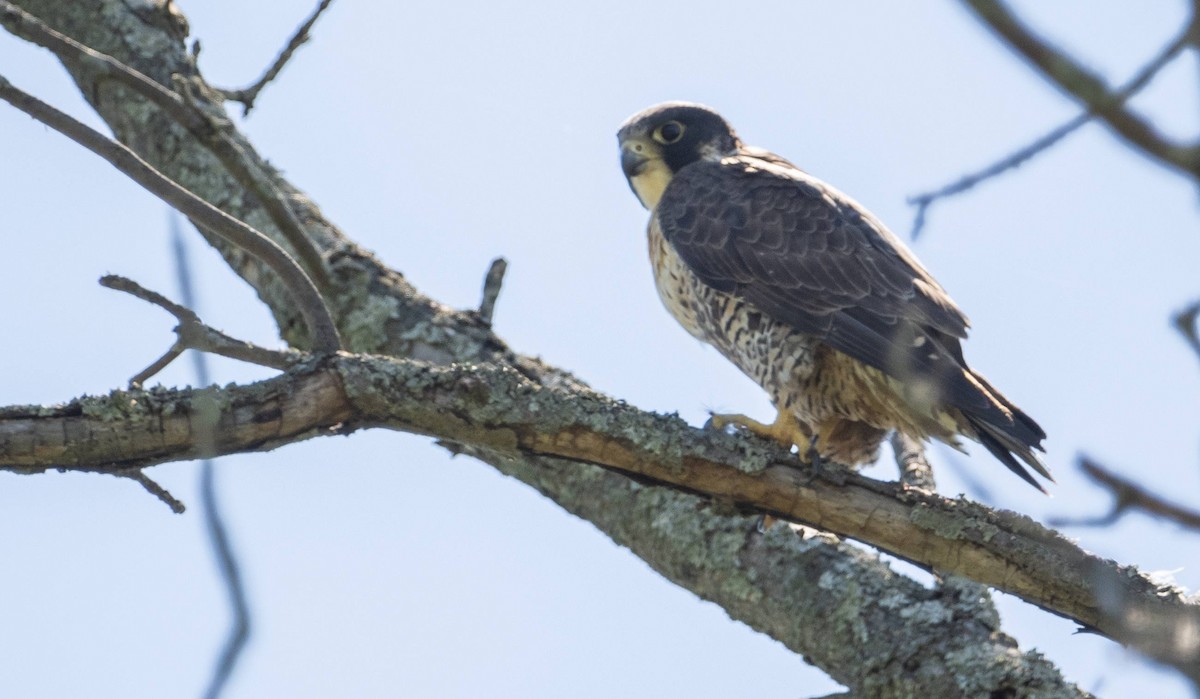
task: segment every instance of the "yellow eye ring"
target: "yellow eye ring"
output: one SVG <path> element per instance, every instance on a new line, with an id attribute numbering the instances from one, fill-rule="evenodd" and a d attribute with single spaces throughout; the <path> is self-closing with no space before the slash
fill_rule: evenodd
<path id="1" fill-rule="evenodd" d="M 669 145 L 678 142 L 682 137 L 686 127 L 678 121 L 673 120 L 665 123 L 656 128 L 652 135 L 653 139 L 663 145 Z"/>

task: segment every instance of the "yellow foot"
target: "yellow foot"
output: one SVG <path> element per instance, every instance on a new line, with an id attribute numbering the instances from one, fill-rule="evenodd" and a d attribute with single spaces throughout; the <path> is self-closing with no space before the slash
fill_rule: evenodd
<path id="1" fill-rule="evenodd" d="M 712 414 L 710 418 L 711 425 L 717 429 L 722 429 L 731 425 L 739 427 L 761 437 L 771 439 L 789 448 L 794 444 L 798 447 L 801 455 L 806 454 L 810 444 L 809 438 L 792 415 L 786 412 L 779 411 L 775 421 L 770 424 L 763 423 L 741 414 Z"/>

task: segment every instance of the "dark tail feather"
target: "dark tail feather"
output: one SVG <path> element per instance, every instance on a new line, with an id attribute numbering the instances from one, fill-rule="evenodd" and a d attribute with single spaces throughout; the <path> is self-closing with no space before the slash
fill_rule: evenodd
<path id="1" fill-rule="evenodd" d="M 1022 462 L 1053 483 L 1053 477 L 1035 453 L 1043 450 L 1041 443 L 1046 436 L 1044 430 L 1031 418 L 1009 401 L 981 375 L 968 369 L 975 380 L 990 394 L 989 398 L 994 402 L 995 410 L 980 412 L 964 410 L 963 414 L 976 433 L 976 439 L 1007 467 L 1042 492 L 1046 492 L 1023 466 Z"/>
<path id="2" fill-rule="evenodd" d="M 1040 451 L 1044 451 L 1039 443 L 1047 437 L 1045 431 L 1031 418 L 1013 404 L 1006 398 L 978 372 L 968 369 L 973 377 L 990 393 L 992 398 L 1002 405 L 1011 415 L 1014 424 L 1006 431 L 1011 434 L 1011 439 L 1015 439 L 1024 443 L 1026 449 L 1030 448 Z M 1041 467 L 1036 470 L 1042 471 L 1045 467 Z M 1046 477 L 1050 478 L 1047 472 Z"/>
<path id="3" fill-rule="evenodd" d="M 1053 478 L 1028 447 L 1015 450 L 1006 445 L 996 435 L 997 430 L 990 425 L 968 418 L 975 430 L 979 442 L 1004 465 L 1023 479 L 1043 493 L 1048 492 L 1034 478 L 1030 472 L 1014 457 L 1014 453 L 1038 472 L 1053 482 Z"/>

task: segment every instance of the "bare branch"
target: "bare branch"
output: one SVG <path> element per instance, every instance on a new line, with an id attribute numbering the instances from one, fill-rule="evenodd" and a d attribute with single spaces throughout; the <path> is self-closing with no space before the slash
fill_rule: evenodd
<path id="1" fill-rule="evenodd" d="M 337 330 L 319 292 L 305 273 L 288 254 L 268 237 L 196 196 L 159 172 L 122 144 L 110 140 L 84 124 L 16 88 L 4 77 L 0 75 L 0 98 L 39 121 L 67 136 L 103 158 L 127 176 L 180 212 L 203 223 L 215 233 L 260 259 L 278 275 L 292 292 L 296 303 L 308 325 L 314 350 L 322 353 L 335 352 L 341 347 Z"/>
<path id="2" fill-rule="evenodd" d="M 1098 517 L 1078 519 L 1068 518 L 1055 518 L 1050 520 L 1051 526 L 1061 527 L 1078 526 L 1109 526 L 1129 512 L 1139 510 L 1151 515 L 1174 522 L 1188 528 L 1200 530 L 1200 513 L 1177 504 L 1171 503 L 1132 482 L 1101 466 L 1086 456 L 1080 456 L 1079 468 L 1098 485 L 1108 490 L 1113 497 L 1113 506 L 1109 513 Z"/>
<path id="3" fill-rule="evenodd" d="M 1183 336 L 1197 356 L 1200 357 L 1200 335 L 1197 330 L 1197 320 L 1200 315 L 1200 302 L 1195 302 L 1183 310 L 1177 313 L 1173 318 L 1173 322 L 1176 328 Z"/>
<path id="4" fill-rule="evenodd" d="M 1016 168 L 1051 147 L 1090 121 L 1098 114 L 1092 105 L 1088 105 L 1088 110 L 1080 114 L 1019 150 L 979 171 L 964 176 L 957 181 L 936 190 L 912 196 L 907 202 L 916 208 L 911 237 L 915 240 L 924 228 L 929 208 L 938 200 L 960 194 L 987 180 Z M 1178 55 L 1187 44 L 1190 34 L 1190 28 L 1183 32 L 1140 70 L 1132 79 L 1112 94 L 1113 105 L 1120 106 L 1149 83 L 1160 70 Z"/>
<path id="5" fill-rule="evenodd" d="M 240 89 L 220 89 L 219 92 L 228 100 L 243 103 L 243 116 L 248 116 L 253 107 L 258 95 L 269 83 L 275 79 L 297 49 L 311 39 L 309 33 L 316 21 L 332 2 L 332 0 L 322 0 L 316 9 L 298 29 L 273 63 L 257 81 L 248 87 Z"/>
<path id="6" fill-rule="evenodd" d="M 1085 113 L 1075 117 L 1021 149 L 981 170 L 964 176 L 952 183 L 935 190 L 911 196 L 907 200 L 916 210 L 910 236 L 914 240 L 918 238 L 925 226 L 929 208 L 939 200 L 963 193 L 983 182 L 1018 167 L 1055 144 L 1091 120 L 1092 113 Z"/>
<path id="7" fill-rule="evenodd" d="M 186 510 L 186 506 L 165 488 L 149 477 L 141 469 L 119 472 L 115 475 L 135 481 L 139 484 L 148 492 L 164 503 L 176 514 L 183 514 Z"/>
<path id="8" fill-rule="evenodd" d="M 1163 164 L 1181 171 L 1193 178 L 1200 179 L 1200 144 L 1181 145 L 1171 142 L 1149 123 L 1123 106 L 1124 99 L 1109 89 L 1104 80 L 1083 67 L 1071 57 L 1047 43 L 1019 21 L 1001 0 L 962 0 L 976 15 L 1014 50 L 1039 69 L 1043 76 L 1087 107 L 1087 111 L 1103 121 L 1130 144 Z M 1196 17 L 1192 17 L 1182 37 L 1181 46 L 1191 41 L 1195 31 Z"/>
<path id="9" fill-rule="evenodd" d="M 144 369 L 133 376 L 128 382 L 129 388 L 134 389 L 141 388 L 145 382 L 163 370 L 188 349 L 181 342 L 177 341 L 162 355 Z"/>
<path id="10" fill-rule="evenodd" d="M 200 324 L 200 319 L 193 311 L 168 299 L 161 294 L 145 288 L 132 280 L 118 275 L 105 275 L 100 278 L 99 284 L 107 288 L 127 293 L 147 302 L 160 307 L 172 314 L 181 324 Z"/>
<path id="11" fill-rule="evenodd" d="M 194 312 L 165 298 L 156 292 L 146 289 L 130 279 L 116 275 L 106 275 L 100 279 L 100 284 L 108 288 L 125 292 L 163 308 L 174 315 L 181 323 L 175 330 L 178 336 L 176 344 L 156 362 L 131 380 L 131 385 L 140 385 L 163 368 L 185 350 L 190 349 L 214 354 L 270 368 L 283 370 L 308 356 L 294 350 L 279 351 L 266 349 L 231 337 L 204 324 Z"/>
<path id="12" fill-rule="evenodd" d="M 204 88 L 178 75 L 173 76 L 184 99 L 145 75 L 110 56 L 78 42 L 56 31 L 37 18 L 4 0 L 0 0 L 0 23 L 15 34 L 49 50 L 63 60 L 77 62 L 130 88 L 153 103 L 189 132 L 215 155 L 234 178 L 261 200 L 272 220 L 322 294 L 328 295 L 331 287 L 325 262 L 293 210 L 284 200 L 280 192 L 237 142 L 229 136 L 230 125 L 228 120 L 204 108 L 195 95 L 195 91 Z"/>
<path id="13" fill-rule="evenodd" d="M 500 257 L 493 260 L 485 277 L 481 302 L 478 312 L 480 318 L 487 326 L 491 327 L 495 305 L 500 292 L 507 265 L 505 258 Z"/>

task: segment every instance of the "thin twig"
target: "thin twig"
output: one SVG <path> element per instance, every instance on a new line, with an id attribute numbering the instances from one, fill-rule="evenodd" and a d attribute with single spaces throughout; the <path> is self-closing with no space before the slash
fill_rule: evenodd
<path id="1" fill-rule="evenodd" d="M 305 353 L 293 350 L 280 351 L 267 349 L 229 336 L 204 324 L 194 312 L 127 278 L 117 275 L 106 275 L 98 281 L 104 287 L 127 293 L 167 310 L 180 321 L 175 330 L 179 339 L 160 359 L 131 379 L 131 385 L 140 385 L 188 349 L 210 353 L 274 369 L 285 370 L 308 357 Z"/>
<path id="2" fill-rule="evenodd" d="M 332 287 L 323 258 L 296 215 L 281 193 L 239 143 L 229 135 L 231 126 L 227 120 L 203 109 L 194 94 L 196 85 L 181 76 L 175 76 L 181 94 L 176 94 L 157 82 L 113 57 L 82 44 L 56 31 L 37 18 L 4 0 L 0 0 L 0 21 L 15 34 L 49 50 L 61 59 L 81 63 L 133 90 L 159 107 L 178 124 L 187 130 L 218 159 L 235 180 L 254 194 L 261 202 L 277 228 L 296 254 L 309 276 L 325 296 L 330 296 Z"/>
<path id="3" fill-rule="evenodd" d="M 1200 145 L 1186 145 L 1170 142 L 1151 123 L 1123 107 L 1124 100 L 1110 89 L 1103 79 L 1085 68 L 1064 52 L 1050 45 L 1021 22 L 1001 0 L 962 0 L 968 7 L 1011 48 L 1035 66 L 1046 78 L 1087 107 L 1088 111 L 1107 124 L 1131 145 L 1164 164 L 1182 171 L 1195 179 L 1200 179 Z M 1184 45 L 1195 39 L 1197 16 L 1192 16 L 1181 37 L 1174 44 Z"/>
<path id="4" fill-rule="evenodd" d="M 1114 499 L 1112 509 L 1107 514 L 1090 518 L 1053 518 L 1048 523 L 1055 527 L 1078 526 L 1107 526 L 1113 524 L 1125 514 L 1134 510 L 1140 510 L 1154 516 L 1174 522 L 1191 529 L 1200 529 L 1200 513 L 1180 505 L 1174 504 L 1140 487 L 1131 481 L 1104 468 L 1087 457 L 1082 455 L 1079 460 L 1080 469 L 1098 485 L 1110 491 Z"/>
<path id="5" fill-rule="evenodd" d="M 190 309 L 172 301 L 157 292 L 147 289 L 136 282 L 123 276 L 110 274 L 102 276 L 99 280 L 100 285 L 110 289 L 124 292 L 162 308 L 172 314 L 182 324 L 200 323 L 199 317 Z"/>
<path id="6" fill-rule="evenodd" d="M 910 238 L 917 239 L 925 226 L 928 210 L 937 200 L 962 193 L 991 178 L 1018 167 L 1055 144 L 1091 120 L 1093 114 L 1085 113 L 1076 116 L 1028 145 L 1006 157 L 976 172 L 963 176 L 959 180 L 933 191 L 923 193 L 909 197 L 906 201 L 916 209 Z"/>
<path id="7" fill-rule="evenodd" d="M 332 0 L 322 0 L 316 9 L 298 29 L 273 63 L 257 81 L 248 87 L 240 89 L 218 89 L 226 100 L 240 102 L 243 106 L 243 117 L 248 116 L 259 94 L 269 83 L 275 79 L 283 68 L 291 58 L 295 51 L 311 39 L 309 33 L 316 21 L 332 2 Z"/>
<path id="8" fill-rule="evenodd" d="M 478 312 L 480 319 L 489 327 L 492 323 L 494 310 L 502 285 L 507 263 L 504 258 L 500 257 L 493 260 L 485 277 L 481 302 Z"/>
<path id="9" fill-rule="evenodd" d="M 281 278 L 301 313 L 309 330 L 314 351 L 324 354 L 340 350 L 340 339 L 332 319 L 319 292 L 305 272 L 286 251 L 265 235 L 198 197 L 158 171 L 123 144 L 112 141 L 79 121 L 20 90 L 0 75 L 0 98 L 39 121 L 67 136 L 103 158 L 127 176 L 186 216 L 199 221 L 224 239 L 259 259 Z"/>
<path id="10" fill-rule="evenodd" d="M 1200 336 L 1197 329 L 1197 320 L 1200 315 L 1200 302 L 1196 302 L 1174 316 L 1173 321 L 1176 328 L 1184 337 L 1194 352 L 1200 358 Z"/>
<path id="11" fill-rule="evenodd" d="M 1055 145 L 1064 138 L 1092 120 L 1098 113 L 1096 105 L 1088 103 L 1088 109 L 1012 154 L 976 172 L 964 176 L 952 183 L 936 190 L 909 197 L 908 203 L 916 208 L 911 236 L 915 240 L 924 228 L 929 208 L 938 200 L 962 193 L 985 181 L 1018 167 L 1037 155 Z M 1121 105 L 1148 84 L 1161 69 L 1179 54 L 1188 42 L 1190 26 L 1165 47 L 1132 78 L 1109 97 L 1105 104 Z"/>
<path id="12" fill-rule="evenodd" d="M 218 699 L 227 683 L 249 638 L 251 623 L 250 611 L 240 572 L 240 565 L 233 550 L 220 508 L 216 487 L 215 462 L 209 458 L 201 461 L 200 480 L 202 510 L 209 539 L 233 615 L 233 622 L 223 648 L 219 655 L 204 695 L 205 699 Z M 176 217 L 172 215 L 169 220 L 172 236 L 172 245 L 181 297 L 185 305 L 193 307 L 197 304 L 185 244 Z M 197 383 L 206 387 L 210 381 L 206 358 L 202 353 L 195 353 L 194 360 Z"/>
<path id="13" fill-rule="evenodd" d="M 140 469 L 129 471 L 118 474 L 138 483 L 148 492 L 164 503 L 176 514 L 181 514 L 185 512 L 186 506 L 165 488 L 153 480 Z"/>
<path id="14" fill-rule="evenodd" d="M 181 355 L 187 349 L 181 341 L 176 341 L 165 353 L 146 368 L 134 376 L 129 381 L 129 387 L 132 389 L 142 388 L 145 382 L 160 372 Z"/>

